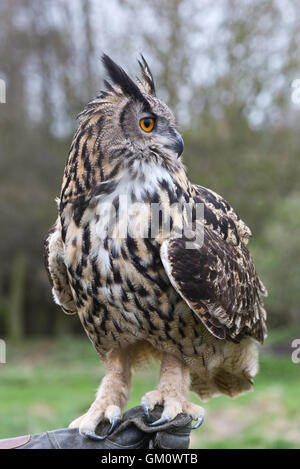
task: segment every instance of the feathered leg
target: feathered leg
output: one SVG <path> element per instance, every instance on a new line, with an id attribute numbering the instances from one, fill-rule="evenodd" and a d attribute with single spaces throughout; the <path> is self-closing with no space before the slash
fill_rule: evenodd
<path id="1" fill-rule="evenodd" d="M 104 439 L 94 434 L 95 430 L 101 420 L 108 420 L 112 424 L 108 434 L 112 432 L 121 418 L 122 410 L 125 406 L 128 400 L 129 396 L 131 381 L 131 374 L 130 359 L 124 351 L 113 351 L 108 354 L 106 363 L 107 371 L 106 375 L 103 379 L 97 393 L 95 400 L 87 412 L 83 415 L 75 420 L 69 425 L 71 428 L 78 427 L 80 433 L 95 439 Z"/>
<path id="2" fill-rule="evenodd" d="M 186 413 L 192 417 L 192 419 L 197 421 L 196 425 L 192 428 L 196 428 L 201 425 L 204 415 L 204 408 L 187 401 L 190 382 L 190 377 L 188 368 L 176 357 L 164 352 L 162 360 L 158 385 L 156 389 L 145 394 L 142 399 L 142 406 L 146 417 L 148 421 L 150 420 L 149 413 L 156 405 L 163 405 L 164 409 L 160 419 L 150 424 L 152 426 L 159 425 L 174 419 L 180 413 Z"/>

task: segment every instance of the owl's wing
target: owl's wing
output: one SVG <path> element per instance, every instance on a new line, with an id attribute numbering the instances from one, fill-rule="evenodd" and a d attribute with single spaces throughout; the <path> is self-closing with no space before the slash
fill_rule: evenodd
<path id="1" fill-rule="evenodd" d="M 44 259 L 45 265 L 52 288 L 52 291 L 55 302 L 62 307 L 63 311 L 67 314 L 75 314 L 77 310 L 69 283 L 66 266 L 63 257 L 63 245 L 59 228 L 59 220 L 56 222 L 47 233 L 44 243 Z"/>
<path id="2" fill-rule="evenodd" d="M 238 244 L 239 239 L 243 244 L 247 245 L 250 238 L 251 238 L 252 234 L 250 229 L 243 221 L 228 202 L 220 195 L 210 189 L 194 184 L 196 185 L 192 185 L 192 189 L 195 202 L 202 202 L 205 207 L 204 217 L 207 218 L 207 222 L 212 223 L 214 231 L 217 228 L 221 235 L 225 234 L 221 227 L 226 227 L 229 242 L 233 240 L 233 244 Z"/>
<path id="3" fill-rule="evenodd" d="M 257 275 L 248 249 L 243 244 L 238 248 L 226 241 L 217 233 L 206 226 L 198 224 L 195 233 L 199 234 L 193 244 L 193 249 L 187 249 L 186 242 L 190 242 L 189 238 L 171 238 L 163 242 L 160 253 L 165 270 L 173 286 L 211 333 L 219 339 L 230 339 L 238 343 L 246 335 L 250 335 L 262 344 L 266 333 L 266 315 L 261 297 L 266 295 L 266 290 Z M 204 230 L 203 243 L 196 241 L 201 239 L 200 230 Z"/>

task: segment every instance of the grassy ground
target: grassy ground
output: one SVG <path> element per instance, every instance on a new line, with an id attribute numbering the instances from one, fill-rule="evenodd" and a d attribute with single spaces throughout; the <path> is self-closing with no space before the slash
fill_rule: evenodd
<path id="1" fill-rule="evenodd" d="M 55 340 L 45 340 L 31 341 L 20 345 L 7 343 L 7 363 L 0 365 L 0 438 L 10 437 L 28 433 L 34 433 L 50 429 L 66 427 L 70 421 L 84 412 L 92 402 L 96 388 L 103 374 L 103 370 L 92 347 L 86 338 L 78 339 L 66 337 Z M 233 400 L 226 397 L 216 398 L 205 404 L 206 412 L 206 419 L 202 427 L 192 433 L 191 448 L 300 448 L 300 365 L 293 364 L 290 357 L 292 350 L 290 346 L 292 339 L 300 337 L 300 331 L 272 333 L 267 346 L 262 350 L 260 362 L 260 371 L 256 379 L 254 392 Z M 134 377 L 132 395 L 128 407 L 139 405 L 141 396 L 155 386 L 158 374 L 157 364 L 136 373 Z M 196 397 L 192 395 L 193 402 L 198 402 Z"/>

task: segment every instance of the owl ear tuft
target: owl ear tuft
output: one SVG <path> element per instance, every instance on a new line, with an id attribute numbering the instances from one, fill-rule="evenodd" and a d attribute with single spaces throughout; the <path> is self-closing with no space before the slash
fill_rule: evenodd
<path id="1" fill-rule="evenodd" d="M 132 98 L 141 102 L 146 106 L 149 106 L 149 103 L 143 95 L 140 89 L 137 85 L 127 74 L 122 67 L 118 66 L 108 55 L 104 54 L 102 56 L 102 61 L 110 78 L 115 85 L 119 86 L 124 94 Z"/>
<path id="2" fill-rule="evenodd" d="M 145 59 L 141 53 L 141 61 L 139 60 L 138 62 L 141 68 L 142 80 L 140 81 L 139 82 L 145 93 L 150 94 L 155 96 L 155 88 L 153 76 L 149 67 Z"/>

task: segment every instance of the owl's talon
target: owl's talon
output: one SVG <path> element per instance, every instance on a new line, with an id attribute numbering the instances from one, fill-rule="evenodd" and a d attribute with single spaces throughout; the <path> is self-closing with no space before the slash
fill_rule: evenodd
<path id="1" fill-rule="evenodd" d="M 92 440 L 103 441 L 108 435 L 109 434 L 102 436 L 98 435 L 94 432 L 88 431 L 83 433 L 85 437 L 86 437 Z"/>
<path id="2" fill-rule="evenodd" d="M 119 418 L 115 418 L 112 423 L 111 426 L 106 435 L 98 435 L 94 432 L 89 431 L 85 432 L 84 431 L 84 436 L 88 437 L 89 439 L 96 440 L 103 440 L 113 433 L 113 432 L 117 426 L 121 419 Z"/>
<path id="3" fill-rule="evenodd" d="M 142 409 L 146 420 L 148 423 L 151 422 L 149 411 L 148 407 L 147 407 L 144 405 L 142 405 Z"/>
<path id="4" fill-rule="evenodd" d="M 170 421 L 170 420 L 172 420 L 167 417 L 161 417 L 161 418 L 149 424 L 149 426 L 153 427 L 157 426 L 162 425 Z"/>
<path id="5" fill-rule="evenodd" d="M 112 424 L 107 434 L 107 436 L 111 435 L 118 425 L 121 419 L 119 417 L 115 418 L 112 422 Z"/>
<path id="6" fill-rule="evenodd" d="M 202 424 L 204 420 L 204 416 L 199 416 L 201 417 L 198 417 L 196 424 L 192 426 L 191 425 L 187 427 L 187 429 L 192 430 L 199 428 Z"/>
<path id="7" fill-rule="evenodd" d="M 151 420 L 149 412 L 150 407 L 149 403 L 144 396 L 142 399 L 141 405 L 145 418 L 148 423 L 152 421 Z"/>

